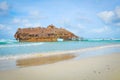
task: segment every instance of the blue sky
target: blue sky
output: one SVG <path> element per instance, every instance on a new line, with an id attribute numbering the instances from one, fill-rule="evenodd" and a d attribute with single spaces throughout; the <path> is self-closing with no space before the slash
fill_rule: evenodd
<path id="1" fill-rule="evenodd" d="M 71 31 L 77 35 L 81 37 L 88 38 L 120 38 L 120 0 L 13 0 L 0 0 L 0 39 L 8 38 L 13 39 L 14 37 L 15 31 L 16 33 L 17 28 L 31 27 L 35 27 L 40 26 L 45 27 L 51 24 L 53 24 L 58 27 L 62 27 L 67 29 Z"/>

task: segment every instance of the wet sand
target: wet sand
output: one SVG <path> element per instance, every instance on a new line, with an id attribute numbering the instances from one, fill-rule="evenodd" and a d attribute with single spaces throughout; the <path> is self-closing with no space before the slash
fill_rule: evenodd
<path id="1" fill-rule="evenodd" d="M 114 53 L 112 54 L 105 55 L 99 56 L 86 58 L 79 60 L 68 60 L 61 62 L 59 62 L 51 64 L 42 65 L 38 66 L 34 66 L 21 68 L 14 70 L 4 71 L 0 71 L 0 80 L 120 80 L 120 53 Z"/>
<path id="2" fill-rule="evenodd" d="M 57 62 L 71 59 L 76 57 L 76 55 L 74 54 L 56 54 L 52 55 L 40 56 L 39 55 L 37 56 L 30 57 L 22 59 L 18 59 L 16 62 L 18 67 L 19 66 L 21 67 L 34 66 L 46 64 L 51 64 Z"/>

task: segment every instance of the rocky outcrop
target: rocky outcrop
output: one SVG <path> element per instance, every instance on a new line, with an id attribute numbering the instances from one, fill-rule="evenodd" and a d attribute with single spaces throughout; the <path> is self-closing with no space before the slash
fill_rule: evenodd
<path id="1" fill-rule="evenodd" d="M 17 40 L 19 40 L 21 42 L 46 42 L 57 41 L 59 39 L 63 39 L 65 41 L 70 40 L 74 40 L 78 39 L 78 36 L 75 35 L 71 32 L 65 29 L 61 28 L 57 28 L 53 25 L 50 25 L 46 28 L 41 27 L 31 28 L 18 28 L 18 29 L 14 36 L 16 39 Z"/>

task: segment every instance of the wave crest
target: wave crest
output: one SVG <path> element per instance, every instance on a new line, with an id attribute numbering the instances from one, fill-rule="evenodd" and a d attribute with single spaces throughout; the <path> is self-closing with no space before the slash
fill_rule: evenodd
<path id="1" fill-rule="evenodd" d="M 44 44 L 40 42 L 38 43 L 22 43 L 12 44 L 0 45 L 0 48 L 9 47 L 15 47 L 28 46 L 35 46 Z"/>

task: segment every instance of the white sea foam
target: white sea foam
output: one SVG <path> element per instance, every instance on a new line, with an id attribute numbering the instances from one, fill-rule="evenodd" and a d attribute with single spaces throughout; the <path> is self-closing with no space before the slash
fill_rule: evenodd
<path id="1" fill-rule="evenodd" d="M 0 42 L 19 42 L 17 40 L 5 39 L 0 39 Z"/>
<path id="2" fill-rule="evenodd" d="M 31 57 L 35 55 L 33 54 L 24 54 L 22 55 L 18 55 L 12 56 L 14 55 L 8 56 L 6 56 L 0 57 L 0 60 L 14 60 L 18 59 Z"/>
<path id="3" fill-rule="evenodd" d="M 0 57 L 0 60 L 5 60 L 14 59 L 18 59 L 31 57 L 36 56 L 41 54 L 42 55 L 46 55 L 44 56 L 49 55 L 60 54 L 64 54 L 68 53 L 66 54 L 70 53 L 71 55 L 71 53 L 78 54 L 84 53 L 84 51 L 92 51 L 101 49 L 110 48 L 117 47 L 118 48 L 119 47 L 120 49 L 120 44 L 115 44 L 111 45 L 99 46 L 95 47 L 85 48 L 76 50 L 62 51 L 56 52 L 52 52 L 46 53 L 48 52 L 44 53 L 40 53 L 28 54 L 18 55 L 12 56 L 8 56 Z"/>
<path id="4" fill-rule="evenodd" d="M 9 47 L 15 47 L 28 46 L 33 46 L 42 45 L 44 43 L 41 42 L 39 43 L 21 43 L 15 44 L 9 45 L 11 44 L 4 45 L 0 45 L 0 48 Z"/>
<path id="5" fill-rule="evenodd" d="M 120 39 L 88 39 L 88 41 L 120 41 Z"/>

